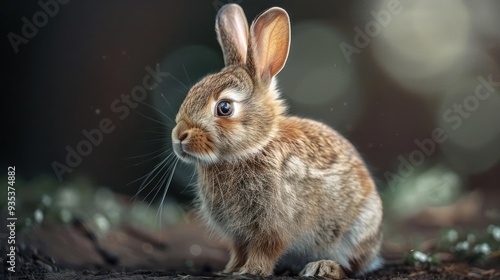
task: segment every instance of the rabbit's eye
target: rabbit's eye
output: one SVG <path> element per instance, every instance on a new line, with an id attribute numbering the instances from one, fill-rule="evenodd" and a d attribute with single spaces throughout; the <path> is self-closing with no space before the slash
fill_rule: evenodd
<path id="1" fill-rule="evenodd" d="M 216 106 L 216 115 L 219 117 L 230 117 L 233 113 L 233 109 L 232 102 L 225 100 L 221 100 L 223 101 L 219 101 Z"/>

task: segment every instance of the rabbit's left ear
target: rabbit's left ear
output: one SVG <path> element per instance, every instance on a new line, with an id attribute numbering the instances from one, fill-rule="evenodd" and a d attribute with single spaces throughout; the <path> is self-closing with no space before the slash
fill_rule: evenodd
<path id="1" fill-rule="evenodd" d="M 216 27 L 217 38 L 223 51 L 225 65 L 242 65 L 246 64 L 248 43 L 248 23 L 242 8 L 236 4 L 227 4 L 220 9 L 216 17 Z"/>
<path id="2" fill-rule="evenodd" d="M 272 78 L 279 73 L 284 66 L 288 56 L 290 44 L 290 22 L 289 17 L 286 11 L 277 7 L 273 7 L 261 14 L 252 24 L 250 32 L 251 47 L 252 47 L 249 60 L 255 70 L 256 76 L 265 84 L 270 83 Z"/>

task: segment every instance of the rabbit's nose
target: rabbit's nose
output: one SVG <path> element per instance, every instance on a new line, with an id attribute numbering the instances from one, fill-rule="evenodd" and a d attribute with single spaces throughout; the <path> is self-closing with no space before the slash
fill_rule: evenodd
<path id="1" fill-rule="evenodd" d="M 188 132 L 184 132 L 180 134 L 178 138 L 181 142 L 189 136 Z"/>

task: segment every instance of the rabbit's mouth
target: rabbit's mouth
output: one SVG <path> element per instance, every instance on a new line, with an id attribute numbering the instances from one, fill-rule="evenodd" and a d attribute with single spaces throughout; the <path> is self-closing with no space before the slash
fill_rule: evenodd
<path id="1" fill-rule="evenodd" d="M 178 158 L 187 163 L 196 163 L 204 165 L 208 164 L 208 165 L 217 163 L 219 161 L 219 157 L 214 153 L 213 152 L 201 153 L 190 152 L 186 147 L 185 143 L 177 142 L 178 143 L 173 143 L 173 148 L 174 152 Z"/>
<path id="2" fill-rule="evenodd" d="M 185 162 L 190 163 L 192 163 L 196 161 L 196 157 L 194 155 L 187 153 L 180 142 L 176 142 L 178 143 L 173 143 L 173 150 L 177 157 Z"/>

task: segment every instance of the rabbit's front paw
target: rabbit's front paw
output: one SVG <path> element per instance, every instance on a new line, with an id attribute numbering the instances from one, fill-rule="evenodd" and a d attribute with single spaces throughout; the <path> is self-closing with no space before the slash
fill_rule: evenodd
<path id="1" fill-rule="evenodd" d="M 222 271 L 217 271 L 213 273 L 214 276 L 223 277 L 227 277 L 231 275 L 231 272 L 227 272 L 224 270 Z"/>
<path id="2" fill-rule="evenodd" d="M 272 274 L 272 267 L 271 269 L 266 267 L 267 268 L 261 267 L 252 267 L 244 266 L 237 272 L 233 274 L 239 275 L 243 275 L 248 274 L 253 275 L 264 276 L 268 276 Z"/>
<path id="3" fill-rule="evenodd" d="M 317 261 L 308 263 L 300 273 L 300 276 L 311 277 L 318 276 L 333 279 L 340 279 L 345 276 L 344 272 L 340 265 L 334 261 L 330 260 L 321 260 Z"/>

